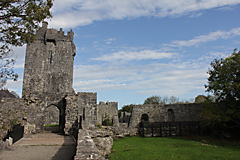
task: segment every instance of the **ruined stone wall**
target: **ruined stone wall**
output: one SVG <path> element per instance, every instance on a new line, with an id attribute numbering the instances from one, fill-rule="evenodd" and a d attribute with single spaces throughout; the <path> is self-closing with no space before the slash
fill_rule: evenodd
<path id="1" fill-rule="evenodd" d="M 0 99 L 0 135 L 0 139 L 4 138 L 6 135 L 9 128 L 10 130 L 12 126 L 19 123 L 23 123 L 23 118 L 26 117 L 26 113 L 25 109 L 24 102 L 22 99 L 14 98 L 4 98 Z"/>
<path id="2" fill-rule="evenodd" d="M 118 103 L 116 102 L 109 102 L 103 103 L 105 102 L 100 102 L 98 106 L 96 107 L 98 108 L 97 115 L 97 124 L 103 125 L 102 124 L 102 122 L 107 119 L 108 119 L 113 122 L 114 127 L 119 125 L 118 114 Z"/>
<path id="3" fill-rule="evenodd" d="M 12 126 L 19 123 L 24 126 L 24 134 L 28 134 L 33 133 L 40 131 L 43 123 L 42 119 L 43 105 L 44 107 L 43 102 L 35 100 L 27 100 L 15 98 L 2 98 L 0 101 L 0 107 L 1 105 L 0 112 L 0 134 L 2 139 L 6 134 L 8 129 L 11 129 Z"/>
<path id="4" fill-rule="evenodd" d="M 77 95 L 79 97 L 78 100 L 79 98 L 79 103 L 85 105 L 93 105 L 97 104 L 97 93 L 95 92 L 78 92 Z"/>
<path id="5" fill-rule="evenodd" d="M 129 127 L 137 127 L 138 125 L 141 121 L 141 117 L 144 113 L 145 114 L 148 116 L 149 120 L 149 122 L 158 122 L 177 121 L 197 121 L 200 119 L 199 118 L 198 114 L 202 106 L 202 104 L 194 103 L 192 104 L 180 104 L 160 105 L 139 105 L 133 106 L 132 114 L 131 117 Z M 171 115 L 171 119 L 170 117 Z"/>
<path id="6" fill-rule="evenodd" d="M 121 113 L 119 120 L 120 123 L 129 123 L 131 115 L 131 113 L 125 112 L 126 111 L 122 112 Z"/>
<path id="7" fill-rule="evenodd" d="M 65 129 L 65 133 L 67 134 L 71 134 L 72 129 L 76 123 L 80 123 L 81 120 L 82 126 L 83 128 L 87 128 L 91 127 L 96 126 L 97 122 L 97 93 L 87 92 L 79 92 L 76 94 L 69 95 L 65 98 L 66 100 L 66 115 L 65 119 L 66 119 Z"/>
<path id="8" fill-rule="evenodd" d="M 61 28 L 59 32 L 55 29 L 47 29 L 47 23 L 43 23 L 43 27 L 38 30 L 36 34 L 36 40 L 32 43 L 27 45 L 25 61 L 24 75 L 23 84 L 22 97 L 25 98 L 32 97 L 33 95 L 42 96 L 43 92 L 46 97 L 48 93 L 62 93 L 62 98 L 68 93 L 72 93 L 73 69 L 73 64 L 75 53 L 75 46 L 73 42 L 73 32 L 71 31 L 65 35 Z"/>

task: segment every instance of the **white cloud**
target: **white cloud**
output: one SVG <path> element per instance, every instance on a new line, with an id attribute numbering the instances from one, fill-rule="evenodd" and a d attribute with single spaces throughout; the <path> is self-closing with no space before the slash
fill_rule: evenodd
<path id="1" fill-rule="evenodd" d="M 102 61 L 113 61 L 118 60 L 125 61 L 142 60 L 146 60 L 150 59 L 154 60 L 168 58 L 172 58 L 172 57 L 177 55 L 177 53 L 172 53 L 162 52 L 155 50 L 143 50 L 141 51 L 121 51 L 110 54 L 106 54 L 101 56 L 102 57 L 94 58 L 93 59 L 93 60 Z"/>
<path id="2" fill-rule="evenodd" d="M 190 40 L 178 40 L 174 41 L 170 44 L 166 44 L 165 46 L 178 47 L 187 47 L 196 46 L 202 43 L 208 42 L 211 41 L 215 41 L 221 39 L 228 39 L 235 36 L 239 36 L 240 34 L 240 28 L 235 28 L 229 31 L 221 31 L 221 30 L 209 33 L 209 34 L 197 36 Z"/>
<path id="3" fill-rule="evenodd" d="M 171 95 L 180 96 L 188 93 L 192 91 L 199 92 L 204 92 L 204 86 L 203 86 L 206 82 L 208 76 L 206 73 L 209 62 L 201 63 L 197 65 L 189 59 L 189 62 L 173 63 L 172 62 L 168 63 L 151 63 L 146 65 L 139 63 L 130 64 L 116 63 L 112 63 L 115 65 L 107 64 L 98 64 L 83 66 L 85 65 L 77 66 L 74 71 L 75 76 L 74 81 L 74 87 L 76 90 L 93 91 L 122 90 L 132 91 L 136 93 L 148 95 L 150 94 L 167 95 Z"/>
<path id="4" fill-rule="evenodd" d="M 15 69 L 23 69 L 24 67 L 25 54 L 26 50 L 26 45 L 24 45 L 20 47 L 12 47 L 14 55 L 13 57 L 15 58 L 16 62 L 14 66 Z"/>
<path id="5" fill-rule="evenodd" d="M 73 28 L 79 26 L 87 25 L 97 21 L 109 19 L 118 19 L 133 18 L 150 16 L 157 17 L 175 16 L 179 16 L 192 13 L 210 9 L 214 8 L 229 7 L 240 3 L 240 0 L 200 0 L 196 1 L 186 0 L 160 0 L 162 1 L 156 0 L 103 0 L 99 1 L 91 0 L 56 0 L 52 9 L 54 16 L 50 23 L 50 26 L 59 28 L 60 27 L 68 28 L 72 27 Z"/>
<path id="6" fill-rule="evenodd" d="M 117 39 L 115 38 L 108 38 L 110 39 L 105 40 L 106 44 L 110 44 Z"/>

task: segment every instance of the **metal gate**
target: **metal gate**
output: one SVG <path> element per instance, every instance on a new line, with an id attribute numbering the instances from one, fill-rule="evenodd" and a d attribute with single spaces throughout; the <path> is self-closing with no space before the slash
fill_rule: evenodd
<path id="1" fill-rule="evenodd" d="M 139 125 L 139 134 L 144 137 L 146 136 L 149 137 L 160 137 L 177 136 L 195 134 L 200 134 L 200 126 L 198 121 L 182 121 L 180 122 L 141 122 Z"/>
<path id="2" fill-rule="evenodd" d="M 24 131 L 24 126 L 22 126 L 19 124 L 15 125 L 12 127 L 12 130 L 8 130 L 7 137 L 6 138 L 12 137 L 13 139 L 13 143 L 17 142 L 19 140 L 23 137 Z"/>

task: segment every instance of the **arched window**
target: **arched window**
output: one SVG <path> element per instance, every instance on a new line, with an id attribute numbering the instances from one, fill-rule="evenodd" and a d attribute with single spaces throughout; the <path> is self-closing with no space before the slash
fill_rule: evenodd
<path id="1" fill-rule="evenodd" d="M 167 119 L 168 122 L 173 122 L 175 120 L 174 115 L 174 111 L 172 109 L 168 109 L 167 113 L 167 117 L 168 121 Z"/>
<path id="2" fill-rule="evenodd" d="M 149 121 L 149 118 L 147 114 L 142 114 L 141 119 L 141 121 L 145 121 L 143 122 Z"/>

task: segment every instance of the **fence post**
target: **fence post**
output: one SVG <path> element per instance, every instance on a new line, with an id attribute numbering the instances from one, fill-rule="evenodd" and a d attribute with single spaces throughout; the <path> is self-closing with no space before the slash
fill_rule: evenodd
<path id="1" fill-rule="evenodd" d="M 182 135 L 181 130 L 181 122 L 179 122 L 179 131 L 180 137 Z"/>
<path id="2" fill-rule="evenodd" d="M 153 123 L 151 127 L 152 131 L 152 138 L 153 136 Z"/>
<path id="3" fill-rule="evenodd" d="M 144 132 L 144 122 L 143 124 L 143 130 L 142 128 L 143 132 L 143 137 L 145 137 Z"/>
<path id="4" fill-rule="evenodd" d="M 201 131 L 200 127 L 199 122 L 198 123 L 198 134 L 199 136 Z"/>
<path id="5" fill-rule="evenodd" d="M 171 122 L 169 122 L 169 136 L 171 136 Z"/>
<path id="6" fill-rule="evenodd" d="M 188 122 L 189 135 L 191 134 L 190 129 L 190 122 Z"/>
<path id="7" fill-rule="evenodd" d="M 162 125 L 160 121 L 160 137 L 162 137 Z"/>

